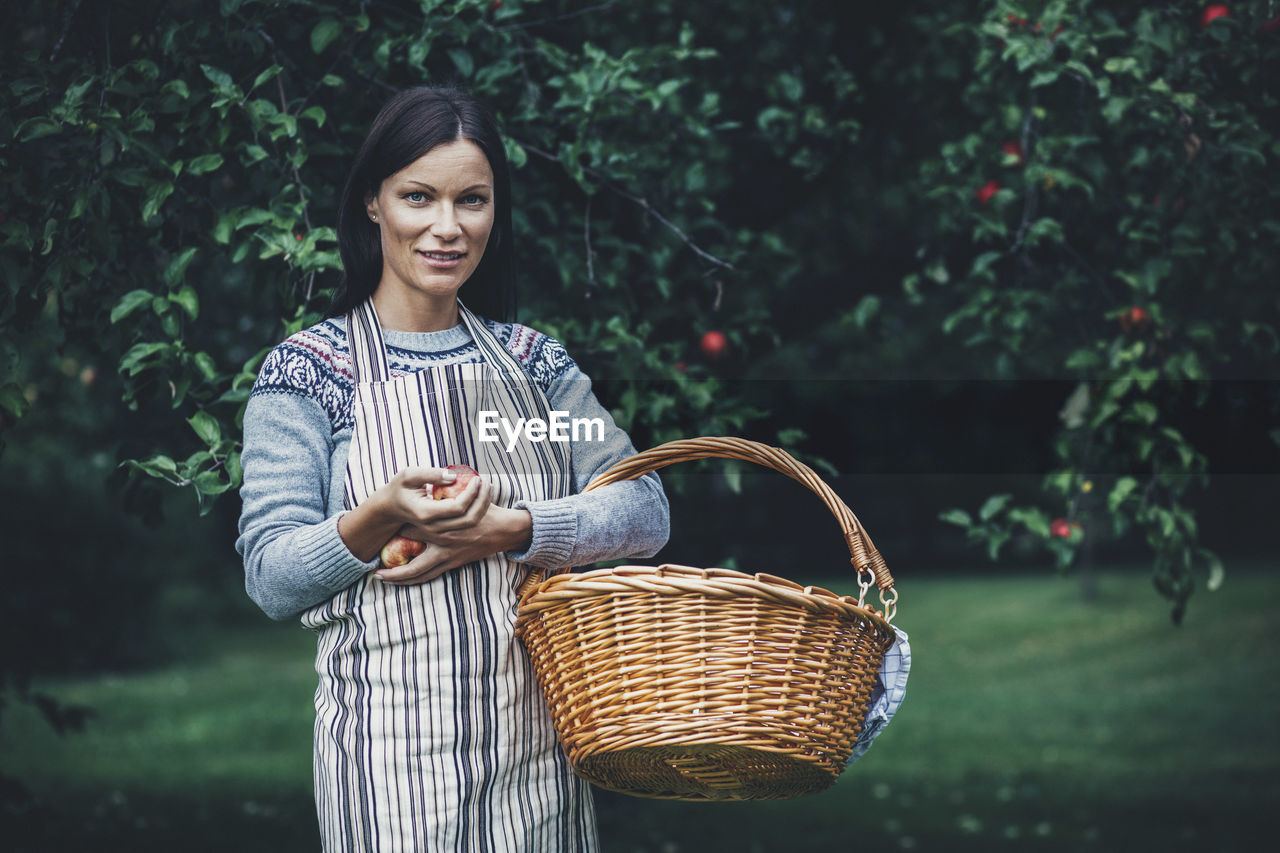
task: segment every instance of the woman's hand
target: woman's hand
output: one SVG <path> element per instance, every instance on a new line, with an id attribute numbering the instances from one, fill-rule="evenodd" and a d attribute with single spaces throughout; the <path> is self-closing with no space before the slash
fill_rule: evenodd
<path id="1" fill-rule="evenodd" d="M 365 562 L 372 560 L 382 548 L 404 525 L 442 520 L 460 515 L 456 500 L 437 501 L 432 498 L 428 487 L 448 484 L 456 479 L 455 474 L 447 469 L 415 466 L 403 469 L 356 507 L 339 517 L 337 531 L 353 555 Z M 482 515 L 484 507 L 478 509 Z"/>
<path id="2" fill-rule="evenodd" d="M 375 577 L 392 584 L 407 585 L 422 583 L 434 579 L 449 570 L 500 552 L 527 547 L 532 533 L 532 517 L 526 510 L 517 510 L 491 505 L 491 490 L 477 478 L 457 497 L 437 502 L 445 512 L 426 521 L 406 525 L 398 531 L 399 535 L 427 543 L 425 550 L 407 564 L 392 569 L 384 568 L 375 572 Z"/>

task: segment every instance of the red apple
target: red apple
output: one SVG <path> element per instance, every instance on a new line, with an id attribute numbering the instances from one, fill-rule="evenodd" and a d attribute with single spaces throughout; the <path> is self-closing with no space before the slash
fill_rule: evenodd
<path id="1" fill-rule="evenodd" d="M 1058 518 L 1051 523 L 1050 532 L 1051 537 L 1064 538 L 1070 537 L 1072 530 L 1071 525 L 1066 519 Z"/>
<path id="2" fill-rule="evenodd" d="M 431 495 L 434 499 L 439 500 L 453 498 L 459 495 L 472 480 L 478 477 L 478 473 L 470 467 L 465 465 L 450 465 L 445 469 L 455 474 L 455 480 L 451 483 L 432 487 Z"/>
<path id="3" fill-rule="evenodd" d="M 388 568 L 395 568 L 406 564 L 424 551 L 426 546 L 424 542 L 399 535 L 391 538 L 380 552 L 380 558 L 383 565 Z M 455 474 L 455 480 L 451 483 L 432 487 L 431 493 L 432 499 L 439 500 L 453 498 L 460 494 L 469 482 L 479 476 L 475 470 L 465 465 L 451 465 L 446 468 Z"/>
<path id="4" fill-rule="evenodd" d="M 1207 28 L 1212 21 L 1222 17 L 1231 17 L 1230 9 L 1226 5 L 1220 4 L 1215 4 L 1206 7 L 1203 12 L 1201 18 L 1201 30 Z"/>
<path id="5" fill-rule="evenodd" d="M 382 549 L 379 556 L 382 563 L 386 568 L 394 568 L 405 565 L 425 550 L 427 543 L 398 535 L 392 538 Z"/>
<path id="6" fill-rule="evenodd" d="M 723 333 L 715 330 L 712 330 L 705 333 L 701 340 L 700 347 L 703 353 L 713 359 L 721 357 L 724 353 L 727 347 L 727 339 Z"/>
<path id="7" fill-rule="evenodd" d="M 1023 166 L 1023 157 L 1022 148 L 1020 142 L 1016 140 L 1009 140 L 1002 144 L 1001 148 L 1001 152 L 1008 157 L 1017 158 L 1013 161 L 1008 163 L 1008 165 L 1019 167 Z"/>
<path id="8" fill-rule="evenodd" d="M 988 204 L 993 196 L 1000 191 L 1001 187 L 997 181 L 993 180 L 989 180 L 983 187 L 976 191 L 976 196 L 980 203 L 984 205 Z"/>
<path id="9" fill-rule="evenodd" d="M 1150 323 L 1150 315 L 1146 310 L 1139 306 L 1132 306 L 1126 313 L 1121 315 L 1119 321 L 1123 332 L 1127 332 L 1144 327 Z"/>

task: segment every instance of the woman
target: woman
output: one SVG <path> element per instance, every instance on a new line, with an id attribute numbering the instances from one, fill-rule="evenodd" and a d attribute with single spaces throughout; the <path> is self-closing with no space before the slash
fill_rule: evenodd
<path id="1" fill-rule="evenodd" d="M 398 94 L 379 113 L 351 171 L 339 213 L 338 234 L 345 275 L 329 319 L 286 340 L 266 357 L 245 412 L 240 539 L 248 593 L 274 620 L 297 616 L 318 635 L 314 768 L 318 816 L 325 850 L 592 850 L 597 842 L 589 787 L 570 772 L 515 629 L 516 590 L 532 566 L 553 571 L 599 560 L 656 554 L 668 537 L 667 502 L 655 475 L 577 495 L 596 473 L 636 452 L 560 343 L 525 326 L 499 321 L 512 301 L 512 202 L 506 157 L 495 123 L 468 94 L 452 88 L 418 88 Z M 549 417 L 553 410 L 604 424 L 570 442 L 483 440 L 477 423 Z M 397 532 L 425 542 L 427 550 L 399 569 L 379 566 L 378 551 Z M 480 473 L 457 497 L 432 501 L 429 488 L 451 482 L 451 464 L 469 465 Z"/>

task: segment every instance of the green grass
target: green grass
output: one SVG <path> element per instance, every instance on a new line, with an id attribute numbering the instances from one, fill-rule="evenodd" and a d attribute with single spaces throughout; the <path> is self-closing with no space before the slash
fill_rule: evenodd
<path id="1" fill-rule="evenodd" d="M 1271 827 L 1280 798 L 1280 648 L 1275 611 L 1280 602 L 1280 579 L 1263 565 L 1234 570 L 1220 592 L 1196 594 L 1183 627 L 1172 628 L 1166 608 L 1141 572 L 1103 575 L 1097 602 L 1083 604 L 1073 582 L 1045 575 L 914 580 L 902 576 L 899 624 L 911 634 L 915 665 L 903 709 L 866 757 L 823 794 L 793 801 L 704 805 L 643 800 L 597 792 L 602 840 L 609 853 L 693 851 L 1012 850 L 1251 850 Z M 151 673 L 101 676 L 39 685 L 63 700 L 98 709 L 86 733 L 58 738 L 26 707 L 10 705 L 0 730 L 0 768 L 22 779 L 42 800 L 41 810 L 18 817 L 19 827 L 39 826 L 40 839 L 13 850 L 82 849 L 288 851 L 318 849 L 311 798 L 312 635 L 293 625 L 264 625 L 210 636 L 200 656 Z M 23 839 L 20 827 L 5 839 Z"/>

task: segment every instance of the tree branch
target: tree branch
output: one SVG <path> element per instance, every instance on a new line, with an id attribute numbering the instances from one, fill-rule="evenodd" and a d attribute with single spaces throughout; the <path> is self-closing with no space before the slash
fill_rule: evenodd
<path id="1" fill-rule="evenodd" d="M 657 210 L 645 199 L 628 192 L 612 184 L 605 175 L 590 167 L 584 167 L 584 171 L 601 182 L 604 188 L 625 199 L 634 203 L 678 236 L 696 255 L 710 263 L 728 270 L 738 271 L 733 265 L 701 249 L 686 233 Z M 542 158 L 558 164 L 559 160 L 556 156 L 525 143 L 515 140 L 528 151 Z"/>
<path id="2" fill-rule="evenodd" d="M 593 256 L 593 250 L 591 242 L 590 229 L 590 219 L 592 202 L 593 196 L 587 195 L 585 204 L 584 215 L 584 238 L 587 268 L 588 274 L 588 290 L 594 289 L 597 285 L 594 271 Z"/>
<path id="3" fill-rule="evenodd" d="M 602 3 L 573 12 L 519 24 L 511 24 L 495 28 L 498 32 L 526 29 L 556 23 L 599 11 L 604 11 L 623 1 L 621 0 L 610 0 Z"/>

